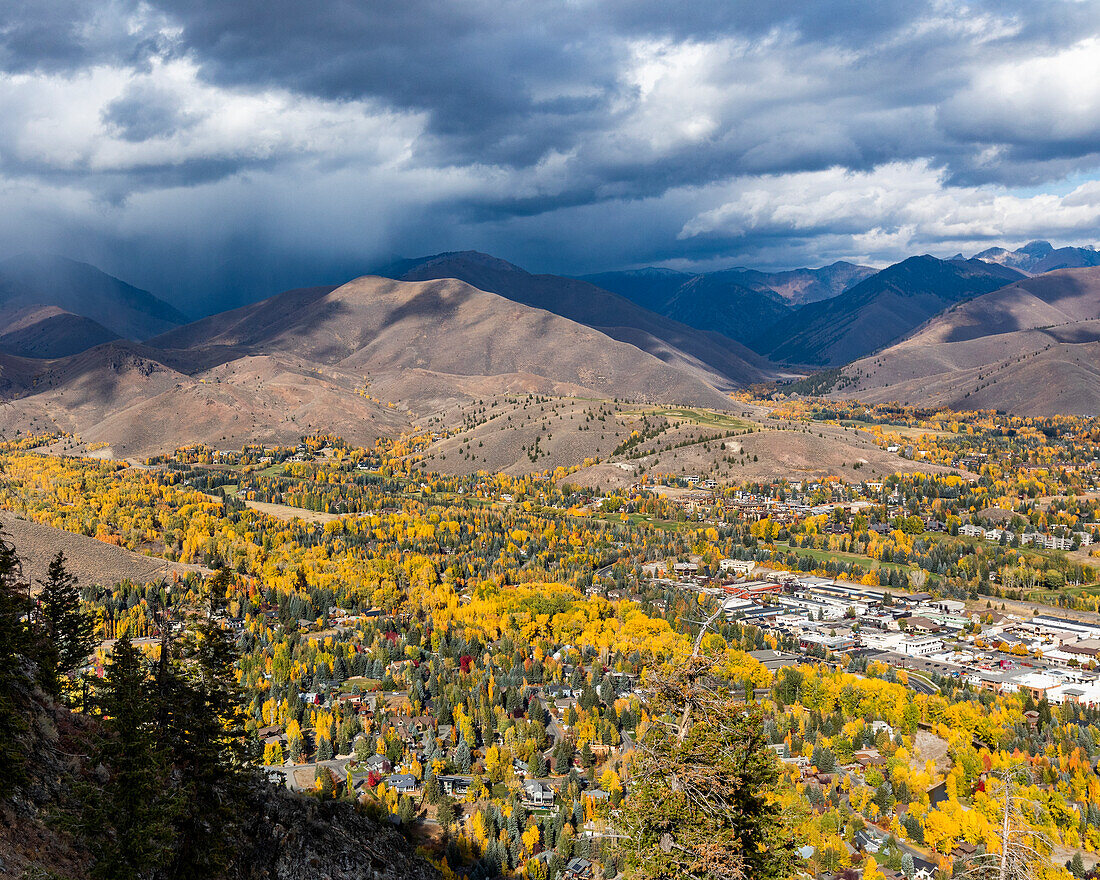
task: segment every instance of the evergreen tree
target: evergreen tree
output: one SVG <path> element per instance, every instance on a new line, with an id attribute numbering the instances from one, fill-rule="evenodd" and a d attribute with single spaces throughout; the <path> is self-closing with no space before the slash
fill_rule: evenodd
<path id="1" fill-rule="evenodd" d="M 21 565 L 13 545 L 6 541 L 4 533 L 0 530 L 0 779 L 4 780 L 5 787 L 15 785 L 24 779 L 24 758 L 19 742 L 26 728 L 20 709 L 19 683 L 24 677 L 21 672 L 22 660 L 30 654 L 33 646 L 31 633 L 25 621 L 25 616 L 30 606 L 26 587 L 21 578 Z"/>
<path id="2" fill-rule="evenodd" d="M 546 776 L 547 769 L 545 760 L 541 752 L 536 751 L 533 755 L 529 763 L 530 774 L 537 779 Z"/>
<path id="3" fill-rule="evenodd" d="M 157 685 L 160 713 L 158 734 L 172 756 L 179 798 L 173 819 L 177 831 L 176 845 L 168 877 L 221 877 L 231 856 L 226 843 L 235 823 L 234 803 L 244 778 L 243 767 L 245 751 L 240 702 L 233 676 L 234 649 L 222 628 L 209 616 L 189 631 L 178 650 L 179 657 L 161 664 Z"/>
<path id="4" fill-rule="evenodd" d="M 788 828 L 780 807 L 769 798 L 777 783 L 780 772 L 764 738 L 759 710 L 734 699 L 731 694 L 695 686 L 710 671 L 705 660 L 696 658 L 667 677 L 654 677 L 653 714 L 680 720 L 677 725 L 652 725 L 632 756 L 632 795 L 623 802 L 622 827 L 630 846 L 623 846 L 620 854 L 628 873 L 637 878 L 660 878 L 678 876 L 744 876 L 762 880 L 780 880 L 791 875 L 796 858 L 794 833 Z"/>
<path id="5" fill-rule="evenodd" d="M 445 828 L 451 825 L 457 818 L 454 800 L 449 796 L 444 795 L 438 806 L 437 813 L 437 821 Z"/>
<path id="6" fill-rule="evenodd" d="M 60 696 L 62 679 L 69 676 L 84 664 L 95 644 L 93 615 L 81 607 L 76 577 L 67 570 L 64 553 L 59 551 L 49 565 L 46 578 L 38 581 L 42 588 L 38 601 L 38 614 L 50 643 L 49 657 L 43 664 L 42 675 L 45 686 L 56 696 Z"/>
<path id="7" fill-rule="evenodd" d="M 410 824 L 416 818 L 416 811 L 411 799 L 406 795 L 402 795 L 399 801 L 397 815 L 399 820 L 402 825 Z"/>
<path id="8" fill-rule="evenodd" d="M 91 876 L 104 880 L 128 880 L 147 877 L 166 863 L 172 843 L 172 831 L 166 820 L 169 810 L 167 786 L 166 754 L 157 746 L 155 732 L 155 710 L 144 660 L 125 633 L 115 644 L 103 684 L 98 690 L 97 701 L 104 714 L 104 734 L 100 740 L 93 764 L 101 765 L 107 770 L 107 781 L 101 785 L 92 785 L 83 793 L 84 810 L 82 821 L 95 861 Z"/>
<path id="9" fill-rule="evenodd" d="M 454 760 L 461 773 L 468 773 L 471 767 L 472 759 L 470 748 L 464 737 L 461 736 L 456 747 Z"/>

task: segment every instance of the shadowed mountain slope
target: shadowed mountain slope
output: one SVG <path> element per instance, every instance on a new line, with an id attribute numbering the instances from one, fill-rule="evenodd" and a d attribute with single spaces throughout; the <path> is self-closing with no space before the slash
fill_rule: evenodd
<path id="1" fill-rule="evenodd" d="M 584 280 L 619 294 L 648 309 L 698 329 L 713 330 L 752 346 L 761 335 L 790 316 L 802 304 L 831 298 L 873 274 L 877 270 L 842 262 L 819 269 L 799 269 L 773 273 L 741 268 L 698 274 L 691 274 L 656 268 L 605 273 L 584 276 Z"/>
<path id="2" fill-rule="evenodd" d="M 13 311 L 30 307 L 53 306 L 96 322 L 119 336 L 137 340 L 144 339 L 186 322 L 187 318 L 174 308 L 146 291 L 138 289 L 87 264 L 52 255 L 24 254 L 0 262 L 0 310 Z"/>
<path id="3" fill-rule="evenodd" d="M 663 303 L 675 297 L 678 290 L 694 280 L 702 279 L 707 282 L 705 289 L 716 292 L 727 286 L 732 291 L 772 292 L 791 307 L 831 298 L 876 273 L 876 269 L 841 261 L 817 269 L 801 268 L 776 272 L 768 272 L 740 267 L 706 273 L 688 273 L 662 268 L 648 268 L 581 275 L 581 279 L 621 295 L 647 308 L 675 317 L 661 308 Z"/>
<path id="4" fill-rule="evenodd" d="M 965 409 L 989 408 L 1036 415 L 1063 413 L 1096 414 L 1100 406 L 1100 267 L 1061 270 L 1023 280 L 956 306 L 934 317 L 909 338 L 843 368 L 836 386 L 836 395 L 875 402 L 893 400 L 930 403 Z"/>
<path id="5" fill-rule="evenodd" d="M 14 355 L 30 358 L 57 358 L 79 353 L 93 347 L 120 338 L 117 334 L 91 319 L 65 311 L 55 306 L 33 306 L 15 310 L 0 310 L 0 349 Z"/>
<path id="6" fill-rule="evenodd" d="M 927 255 L 910 258 L 878 273 L 832 299 L 804 306 L 788 320 L 775 327 L 761 339 L 758 350 L 765 351 L 776 361 L 821 366 L 841 365 L 877 350 L 905 336 L 933 315 L 954 304 L 1002 287 L 1024 276 L 1016 270 L 975 260 L 963 261 L 942 261 Z"/>

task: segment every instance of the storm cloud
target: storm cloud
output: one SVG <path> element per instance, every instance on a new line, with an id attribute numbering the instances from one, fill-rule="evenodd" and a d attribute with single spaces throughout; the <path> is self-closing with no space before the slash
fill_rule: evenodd
<path id="1" fill-rule="evenodd" d="M 395 256 L 476 247 L 541 271 L 579 272 L 656 263 L 681 267 L 745 264 L 776 268 L 847 258 L 882 263 L 916 252 L 951 253 L 1043 237 L 1067 244 L 1100 240 L 1100 2 L 745 2 L 698 0 L 694 3 L 405 0 L 398 2 L 211 0 L 30 0 L 7 9 L 0 33 L 0 252 L 49 247 L 93 262 L 198 311 L 307 283 L 337 281 Z"/>

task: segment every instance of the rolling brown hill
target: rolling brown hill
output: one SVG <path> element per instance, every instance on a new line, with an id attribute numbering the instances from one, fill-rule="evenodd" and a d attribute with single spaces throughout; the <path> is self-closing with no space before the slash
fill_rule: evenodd
<path id="1" fill-rule="evenodd" d="M 854 362 L 842 370 L 833 393 L 870 402 L 897 401 L 948 406 L 961 409 L 997 409 L 1031 415 L 1052 415 L 1058 413 L 1094 414 L 1100 411 L 1100 268 L 1063 269 L 1021 281 L 956 306 L 936 316 L 911 336 L 877 354 Z"/>
<path id="2" fill-rule="evenodd" d="M 342 286 L 300 289 L 176 329 L 143 344 L 118 339 L 66 358 L 32 361 L 0 354 L 0 382 L 7 382 L 0 414 L 0 434 L 64 430 L 89 443 L 107 443 L 109 455 L 139 457 L 197 441 L 235 449 L 250 441 L 287 443 L 313 430 L 332 431 L 359 445 L 412 429 L 413 425 L 487 397 L 533 393 L 725 407 L 730 400 L 691 369 L 682 368 L 586 326 L 453 280 L 406 282 L 366 276 Z"/>
<path id="3" fill-rule="evenodd" d="M 550 312 L 527 306 L 453 279 L 403 282 L 367 275 L 335 289 L 316 288 L 294 291 L 196 323 L 150 341 L 161 349 L 189 349 L 190 355 L 219 352 L 224 359 L 246 353 L 295 357 L 354 376 L 370 377 L 373 385 L 401 387 L 400 401 L 415 409 L 426 395 L 415 386 L 422 384 L 429 398 L 437 396 L 427 375 L 496 388 L 504 376 L 530 376 L 547 389 L 712 405 L 724 405 L 727 399 L 691 371 L 669 364 L 638 348 Z M 409 384 L 409 371 L 422 371 L 426 380 Z"/>
<path id="4" fill-rule="evenodd" d="M 45 579 L 49 564 L 59 551 L 65 553 L 69 571 L 77 577 L 82 587 L 94 584 L 112 585 L 128 579 L 137 584 L 159 581 L 163 577 L 170 579 L 174 572 L 183 575 L 191 571 L 210 572 L 202 566 L 171 562 L 108 544 L 97 539 L 26 519 L 9 510 L 0 510 L 0 528 L 19 549 L 24 575 L 34 587 L 39 579 Z"/>
<path id="5" fill-rule="evenodd" d="M 326 376 L 312 364 L 263 356 L 239 355 L 211 367 L 203 366 L 205 351 L 192 358 L 201 365 L 191 375 L 164 362 L 184 366 L 191 352 L 165 353 L 125 341 L 97 347 L 71 358 L 42 362 L 0 357 L 0 370 L 7 366 L 13 382 L 0 405 L 0 436 L 12 436 L 18 430 L 37 434 L 62 431 L 76 435 L 85 444 L 108 444 L 104 453 L 113 457 L 141 457 L 198 442 L 236 449 L 251 441 L 291 445 L 312 430 L 333 431 L 358 444 L 371 445 L 378 436 L 393 436 L 412 427 L 407 414 L 356 393 L 354 381 L 339 375 Z"/>
<path id="6" fill-rule="evenodd" d="M 635 346 L 674 367 L 692 372 L 703 381 L 725 391 L 773 377 L 777 374 L 773 366 L 743 345 L 719 333 L 700 330 L 646 309 L 621 296 L 582 280 L 552 275 L 535 275 L 505 261 L 473 251 L 441 254 L 400 263 L 382 271 L 384 275 L 408 281 L 455 278 L 518 303 L 550 312 L 598 331 L 615 340 Z"/>

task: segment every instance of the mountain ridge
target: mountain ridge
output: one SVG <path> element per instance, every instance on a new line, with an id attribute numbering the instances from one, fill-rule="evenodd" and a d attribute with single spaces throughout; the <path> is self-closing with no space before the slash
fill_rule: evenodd
<path id="1" fill-rule="evenodd" d="M 366 275 L 341 286 L 297 289 L 168 331 L 145 344 L 119 338 L 65 358 L 35 361 L 0 354 L 0 373 L 7 405 L 0 409 L 0 427 L 44 433 L 55 430 L 78 434 L 86 442 L 107 443 L 112 455 L 147 455 L 195 442 L 237 446 L 247 441 L 293 442 L 312 429 L 330 431 L 362 445 L 412 430 L 416 421 L 457 411 L 484 397 L 533 393 L 582 398 L 729 407 L 729 397 L 705 380 L 703 368 L 688 369 L 574 321 L 452 279 L 409 282 Z M 564 435 L 584 428 L 579 420 L 558 430 Z"/>
<path id="2" fill-rule="evenodd" d="M 89 264 L 50 254 L 23 253 L 0 261 L 0 311 L 10 312 L 31 307 L 57 307 L 74 315 L 94 321 L 119 336 L 139 341 L 188 322 L 188 318 L 174 307 L 151 294 L 116 278 Z"/>
<path id="3" fill-rule="evenodd" d="M 648 310 L 619 295 L 577 279 L 551 275 L 534 275 L 513 264 L 478 252 L 464 251 L 439 254 L 400 263 L 388 277 L 395 277 L 397 269 L 403 269 L 398 280 L 413 281 L 434 280 L 451 277 L 528 306 L 545 310 L 604 333 L 613 339 L 632 345 L 674 366 L 691 371 L 697 376 L 723 390 L 730 390 L 777 376 L 774 366 L 746 347 L 720 334 L 696 329 Z"/>
<path id="4" fill-rule="evenodd" d="M 809 303 L 832 298 L 875 273 L 875 269 L 840 261 L 818 269 L 796 269 L 770 273 L 741 267 L 704 273 L 687 273 L 657 268 L 599 273 L 580 277 L 595 285 L 619 294 L 644 307 L 699 329 L 712 329 L 752 347 L 757 336 L 789 317 L 796 309 Z"/>
<path id="5" fill-rule="evenodd" d="M 997 409 L 1031 415 L 1092 414 L 1100 412 L 1100 320 L 1100 267 L 1062 269 L 1025 279 L 960 304 L 937 315 L 906 338 L 870 356 L 847 365 L 841 370 L 833 394 L 877 403 L 889 400 L 916 401 L 963 409 Z"/>
<path id="6" fill-rule="evenodd" d="M 937 313 L 954 304 L 1009 284 L 1025 276 L 1016 270 L 976 260 L 944 261 L 928 255 L 909 257 L 868 278 L 834 298 L 804 306 L 788 321 L 761 337 L 757 349 L 776 361 L 822 367 L 843 365 L 900 339 Z"/>
<path id="7" fill-rule="evenodd" d="M 1070 246 L 1055 248 L 1046 240 L 1034 240 L 1012 251 L 1002 247 L 992 247 L 974 255 L 973 259 L 977 259 L 1013 268 L 1030 275 L 1042 274 L 1064 268 L 1086 268 L 1100 265 L 1100 252 L 1090 246 Z"/>

